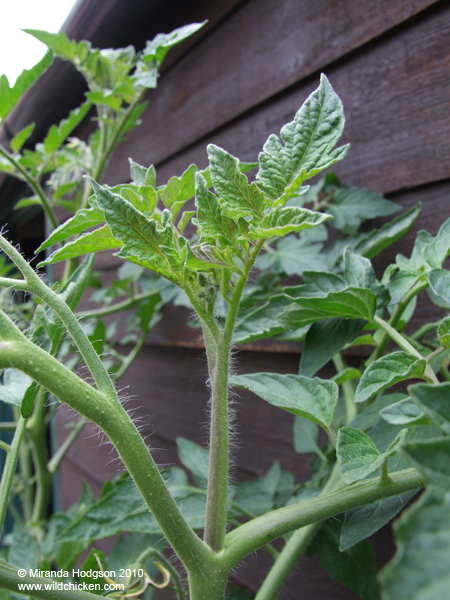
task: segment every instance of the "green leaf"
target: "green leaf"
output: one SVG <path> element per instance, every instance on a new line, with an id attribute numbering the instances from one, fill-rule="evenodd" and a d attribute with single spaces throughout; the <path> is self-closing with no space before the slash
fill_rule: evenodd
<path id="1" fill-rule="evenodd" d="M 339 546 L 341 551 L 345 551 L 353 547 L 359 542 L 369 537 L 384 526 L 402 510 L 414 496 L 418 492 L 412 491 L 400 495 L 386 498 L 346 512 L 345 519 L 341 532 Z"/>
<path id="2" fill-rule="evenodd" d="M 440 342 L 442 347 L 448 349 L 450 348 L 450 317 L 446 317 L 439 325 L 437 329 L 437 336 Z"/>
<path id="3" fill-rule="evenodd" d="M 419 471 L 425 478 L 430 485 L 440 488 L 446 492 L 450 491 L 450 438 L 438 438 L 434 439 L 411 441 L 407 443 L 402 447 L 402 451 L 408 459 Z"/>
<path id="4" fill-rule="evenodd" d="M 18 133 L 14 135 L 10 142 L 10 146 L 14 153 L 19 153 L 25 143 L 29 138 L 32 134 L 35 127 L 35 123 L 31 123 L 31 124 L 21 129 Z"/>
<path id="5" fill-rule="evenodd" d="M 163 61 L 167 53 L 171 48 L 180 43 L 195 33 L 206 24 L 206 21 L 199 23 L 194 23 L 178 28 L 167 34 L 157 34 L 153 40 L 147 42 L 146 46 L 141 56 L 147 61 L 150 60 L 155 60 L 160 65 Z"/>
<path id="6" fill-rule="evenodd" d="M 174 237 L 172 227 L 170 222 L 160 228 L 157 222 L 148 218 L 134 207 L 131 203 L 120 196 L 99 185 L 89 177 L 90 183 L 94 190 L 99 207 L 103 209 L 106 220 L 115 238 L 124 244 L 119 255 L 122 258 L 136 257 L 143 266 L 166 276 L 175 270 L 182 270 L 183 264 Z"/>
<path id="7" fill-rule="evenodd" d="M 104 223 L 105 218 L 102 210 L 98 208 L 91 208 L 87 209 L 81 209 L 71 218 L 66 221 L 53 231 L 51 234 L 34 253 L 37 254 L 47 248 L 69 237 L 69 236 L 78 234 L 94 226 Z"/>
<path id="8" fill-rule="evenodd" d="M 427 425 L 431 424 L 430 421 L 418 407 L 411 398 L 406 398 L 385 408 L 380 411 L 380 415 L 384 420 L 393 425 Z"/>
<path id="9" fill-rule="evenodd" d="M 395 537 L 398 549 L 394 557 L 381 573 L 381 585 L 384 600 L 439 600 L 447 597 L 450 583 L 450 492 L 430 487 L 413 506 L 406 511 L 394 525 Z M 445 449 L 448 457 L 449 448 Z M 449 479 L 447 471 L 446 478 Z"/>
<path id="10" fill-rule="evenodd" d="M 318 440 L 319 430 L 317 424 L 307 419 L 297 416 L 296 416 L 294 420 L 293 432 L 294 448 L 297 453 L 307 453 L 314 452 L 320 454 L 320 450 L 318 444 Z"/>
<path id="11" fill-rule="evenodd" d="M 160 534 L 160 530 L 154 518 L 143 503 L 140 494 L 131 478 L 126 474 L 106 483 L 98 500 L 76 515 L 73 519 L 65 517 L 65 526 L 58 536 L 58 541 L 93 541 L 111 536 L 125 531 L 150 534 Z M 198 494 L 189 495 L 189 488 L 186 474 L 180 469 L 172 468 L 164 472 L 169 489 L 174 496 L 179 499 L 179 505 L 185 517 L 193 528 L 198 529 L 204 527 L 204 508 L 205 500 L 203 496 Z"/>
<path id="12" fill-rule="evenodd" d="M 380 420 L 380 411 L 386 407 L 399 401 L 406 398 L 406 394 L 400 393 L 394 393 L 390 394 L 382 394 L 371 404 L 365 407 L 359 415 L 355 418 L 351 424 L 354 427 L 363 430 L 367 430 L 375 426 Z"/>
<path id="13" fill-rule="evenodd" d="M 10 405 L 20 407 L 27 390 L 32 383 L 32 379 L 23 372 L 13 368 L 8 368 L 3 371 L 3 381 L 0 385 L 0 400 Z"/>
<path id="14" fill-rule="evenodd" d="M 263 195 L 255 184 L 249 184 L 246 176 L 242 172 L 240 168 L 239 160 L 221 148 L 210 143 L 207 148 L 210 165 L 210 171 L 212 182 L 216 191 L 222 200 L 225 212 L 230 217 L 234 219 L 251 216 L 261 220 L 265 206 Z"/>
<path id="15" fill-rule="evenodd" d="M 309 271 L 313 269 L 318 271 L 328 269 L 329 265 L 326 257 L 321 251 L 323 247 L 322 241 L 326 238 L 326 232 L 324 237 L 319 235 L 311 240 L 309 236 L 305 236 L 306 233 L 318 233 L 322 228 L 318 228 L 304 231 L 299 238 L 293 235 L 280 239 L 276 245 L 276 250 L 271 249 L 264 253 L 259 255 L 256 266 L 262 270 L 269 269 L 278 273 L 284 273 L 287 275 L 302 275 L 304 271 Z"/>
<path id="16" fill-rule="evenodd" d="M 82 586 L 89 586 L 94 583 L 94 586 L 91 591 L 96 595 L 103 596 L 103 590 L 95 589 L 95 584 L 99 583 L 97 575 L 100 568 L 96 556 L 100 559 L 102 566 L 106 569 L 106 563 L 105 556 L 102 550 L 95 548 L 92 548 L 87 556 L 84 560 L 80 570 L 82 573 L 79 578 L 79 584 Z M 89 587 L 84 587 L 81 589 L 89 589 Z"/>
<path id="17" fill-rule="evenodd" d="M 339 548 L 339 540 L 341 525 L 341 520 L 328 520 L 316 536 L 308 550 L 308 556 L 315 555 L 325 570 L 335 579 L 341 582 L 364 600 L 379 600 L 378 586 L 376 578 L 377 566 L 372 546 L 366 539 L 347 551 L 341 552 Z"/>
<path id="18" fill-rule="evenodd" d="M 22 416 L 26 419 L 31 415 L 34 405 L 40 386 L 36 382 L 32 382 L 30 386 L 27 389 L 24 395 L 21 405 L 21 412 Z"/>
<path id="19" fill-rule="evenodd" d="M 175 219 L 180 210 L 186 203 L 190 199 L 194 197 L 195 193 L 197 166 L 192 163 L 180 177 L 173 176 L 164 187 L 161 192 L 161 201 L 170 211 L 173 219 Z"/>
<path id="20" fill-rule="evenodd" d="M 394 440 L 389 446 L 385 452 L 381 453 L 367 434 L 360 430 L 349 426 L 344 426 L 339 430 L 336 451 L 341 473 L 344 480 L 347 485 L 363 479 L 381 467 L 385 460 L 394 455 L 397 451 L 398 446 L 402 443 L 408 431 L 407 429 L 401 430 Z"/>
<path id="21" fill-rule="evenodd" d="M 260 167 L 257 176 L 259 187 L 270 200 L 284 201 L 292 197 L 305 179 L 309 178 L 343 158 L 348 150 L 348 145 L 332 150 L 344 129 L 344 115 L 341 101 L 332 88 L 327 78 L 322 73 L 319 87 L 309 97 L 295 116 L 294 120 L 283 127 L 280 133 L 281 140 L 273 134 L 269 136 L 259 156 Z"/>
<path id="22" fill-rule="evenodd" d="M 195 191 L 197 211 L 197 218 L 192 221 L 198 226 L 200 233 L 200 243 L 205 242 L 215 244 L 216 240 L 221 248 L 237 245 L 237 237 L 239 233 L 239 229 L 236 223 L 224 214 L 224 211 L 216 195 L 207 189 L 206 181 L 202 175 L 197 172 L 195 176 Z"/>
<path id="23" fill-rule="evenodd" d="M 244 315 L 239 317 L 234 331 L 233 338 L 234 343 L 241 344 L 245 344 L 260 339 L 273 336 L 286 330 L 276 318 L 284 308 L 290 304 L 289 300 L 283 295 L 273 295 L 270 300 L 261 306 L 248 312 Z"/>
<path id="24" fill-rule="evenodd" d="M 295 329 L 322 319 L 333 318 L 362 319 L 369 321 L 373 318 L 376 306 L 376 299 L 374 294 L 370 290 L 348 287 L 341 291 L 335 292 L 316 292 L 304 297 L 294 297 L 288 294 L 287 297 L 294 301 L 295 305 L 286 309 L 279 319 L 280 323 L 291 329 Z"/>
<path id="25" fill-rule="evenodd" d="M 355 402 L 362 402 L 366 400 L 397 383 L 408 379 L 421 378 L 426 368 L 426 363 L 425 359 L 419 359 L 406 352 L 400 351 L 393 352 L 371 363 L 365 371 L 357 388 L 355 396 Z"/>
<path id="26" fill-rule="evenodd" d="M 8 558 L 10 563 L 21 569 L 25 569 L 28 573 L 29 569 L 34 569 L 37 567 L 39 559 L 39 552 L 37 544 L 28 527 L 25 527 L 19 518 L 14 521 L 11 545 L 9 551 L 9 556 Z"/>
<path id="27" fill-rule="evenodd" d="M 428 273 L 428 279 L 433 301 L 440 306 L 447 309 L 450 307 L 450 271 L 442 269 L 434 269 Z"/>
<path id="28" fill-rule="evenodd" d="M 326 210 L 335 218 L 331 221 L 332 226 L 348 234 L 358 229 L 364 220 L 371 219 L 378 217 L 387 216 L 398 211 L 400 206 L 387 200 L 381 195 L 374 192 L 368 189 L 358 188 L 340 188 L 333 196 L 333 201 Z"/>
<path id="29" fill-rule="evenodd" d="M 391 221 L 385 224 L 379 230 L 372 230 L 368 233 L 358 237 L 353 249 L 367 258 L 371 259 L 378 255 L 383 250 L 390 246 L 403 236 L 411 227 L 417 219 L 421 210 L 421 204 L 419 203 L 403 214 L 395 218 Z"/>
<path id="30" fill-rule="evenodd" d="M 414 400 L 422 411 L 431 419 L 434 424 L 447 434 L 450 434 L 450 405 L 449 400 L 450 382 L 445 382 L 438 385 L 418 384 L 409 386 L 408 390 Z"/>
<path id="31" fill-rule="evenodd" d="M 109 227 L 106 225 L 100 228 L 81 236 L 73 242 L 69 242 L 62 248 L 51 254 L 46 260 L 39 263 L 38 267 L 81 256 L 90 253 L 120 248 L 123 245 L 113 236 Z"/>
<path id="32" fill-rule="evenodd" d="M 450 233 L 450 218 L 448 218 L 441 226 L 436 236 L 424 249 L 424 255 L 428 263 L 432 267 L 437 268 L 441 267 L 444 261 L 448 255 L 450 250 L 450 243 L 449 239 Z"/>
<path id="33" fill-rule="evenodd" d="M 314 227 L 328 220 L 330 216 L 326 214 L 311 211 L 307 209 L 298 207 L 285 207 L 277 206 L 265 215 L 260 223 L 256 224 L 251 224 L 249 232 L 250 236 L 254 239 L 266 239 L 279 236 L 284 236 L 290 233 L 295 232 Z"/>
<path id="34" fill-rule="evenodd" d="M 43 141 L 45 152 L 50 155 L 54 153 L 58 149 L 77 126 L 81 123 L 88 113 L 92 105 L 90 102 L 86 102 L 76 109 L 71 111 L 68 117 L 60 122 L 59 125 L 52 125 Z"/>
<path id="35" fill-rule="evenodd" d="M 373 290 L 376 285 L 376 276 L 370 260 L 356 253 L 349 247 L 347 247 L 344 252 L 344 270 L 343 275 L 345 279 L 350 286 Z"/>
<path id="36" fill-rule="evenodd" d="M 177 437 L 176 439 L 178 456 L 182 464 L 191 471 L 200 487 L 206 487 L 209 469 L 209 454 L 208 450 L 199 445 L 194 442 L 182 437 Z"/>
<path id="37" fill-rule="evenodd" d="M 275 406 L 299 416 L 309 419 L 327 429 L 333 422 L 335 415 L 338 396 L 338 387 L 334 382 L 323 380 L 319 378 L 310 378 L 294 375 L 282 375 L 274 373 L 255 373 L 257 374 L 241 375 L 231 378 L 230 384 L 251 391 L 266 401 Z"/>
<path id="38" fill-rule="evenodd" d="M 347 344 L 354 340 L 358 335 L 365 323 L 365 321 L 358 319 L 353 320 L 347 319 L 326 319 L 317 323 L 313 323 L 306 335 L 304 347 L 301 357 L 300 364 L 300 375 L 311 377 L 330 360 Z"/>
<path id="39" fill-rule="evenodd" d="M 14 108 L 21 98 L 34 82 L 49 68 L 53 61 L 53 53 L 47 52 L 41 60 L 28 70 L 23 70 L 16 80 L 15 84 L 11 88 L 6 75 L 0 76 L 0 119 L 2 122 L 13 108 Z"/>
<path id="40" fill-rule="evenodd" d="M 140 165 L 134 161 L 129 157 L 130 171 L 130 176 L 133 183 L 137 186 L 150 186 L 155 188 L 156 184 L 156 173 L 155 168 L 152 164 L 147 168 Z"/>

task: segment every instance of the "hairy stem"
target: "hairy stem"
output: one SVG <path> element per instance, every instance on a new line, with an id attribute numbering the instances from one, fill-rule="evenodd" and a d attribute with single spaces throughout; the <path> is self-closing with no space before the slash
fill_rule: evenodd
<path id="1" fill-rule="evenodd" d="M 37 523 L 44 520 L 48 514 L 51 495 L 52 476 L 48 469 L 48 451 L 46 443 L 46 425 L 45 421 L 47 392 L 44 388 L 40 388 L 35 403 L 33 414 L 29 420 L 27 426 L 27 433 L 32 445 L 34 466 L 36 475 L 36 492 L 34 500 L 34 507 L 32 517 L 32 522 Z"/>
<path id="2" fill-rule="evenodd" d="M 20 448 L 23 438 L 26 426 L 26 420 L 21 415 L 18 421 L 16 430 L 13 439 L 10 450 L 7 456 L 0 484 L 0 535 L 3 528 L 4 521 L 6 514 L 12 482 L 16 468 Z"/>
<path id="3" fill-rule="evenodd" d="M 386 484 L 380 484 L 380 477 L 374 478 L 339 488 L 333 491 L 314 498 L 272 511 L 244 524 L 227 534 L 223 556 L 230 569 L 247 556 L 273 540 L 295 529 L 333 517 L 354 508 L 371 503 L 379 499 L 395 495 L 424 486 L 424 479 L 414 468 L 410 468 L 390 474 L 390 482 Z"/>
<path id="4" fill-rule="evenodd" d="M 217 553 L 222 550 L 225 538 L 228 512 L 229 449 L 229 424 L 228 383 L 230 352 L 232 337 L 241 297 L 250 272 L 263 244 L 261 239 L 255 246 L 236 284 L 230 303 L 223 333 L 217 341 L 214 369 L 209 368 L 209 372 L 213 374 L 212 381 L 209 467 L 204 541 Z"/>

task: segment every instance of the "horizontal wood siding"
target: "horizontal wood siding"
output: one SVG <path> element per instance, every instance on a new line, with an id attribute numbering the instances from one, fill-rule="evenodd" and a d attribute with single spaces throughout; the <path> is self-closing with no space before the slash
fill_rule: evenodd
<path id="1" fill-rule="evenodd" d="M 245 160 L 255 160 L 269 134 L 278 132 L 318 84 L 320 71 L 326 73 L 343 102 L 347 121 L 342 142 L 351 142 L 351 152 L 335 170 L 346 183 L 373 188 L 400 203 L 406 209 L 420 201 L 424 208 L 416 228 L 373 263 L 379 275 L 396 253 L 409 254 L 416 231 L 422 227 L 433 233 L 450 213 L 450 172 L 450 78 L 450 3 L 430 0 L 321 0 L 227 0 L 184 3 L 171 0 L 170 7 L 180 7 L 180 13 L 162 12 L 163 2 L 128 2 L 138 22 L 135 43 L 130 20 L 126 35 L 120 29 L 120 14 L 126 23 L 124 3 L 118 0 L 108 5 L 91 26 L 94 39 L 104 22 L 116 23 L 110 38 L 137 44 L 154 35 L 155 21 L 139 19 L 139 15 L 156 15 L 156 25 L 163 24 L 166 31 L 185 22 L 210 18 L 209 26 L 191 43 L 179 48 L 160 79 L 159 89 L 148 93 L 149 106 L 143 117 L 143 125 L 131 133 L 112 158 L 104 179 L 109 185 L 128 180 L 128 155 L 141 164 L 157 164 L 158 184 L 183 171 L 191 162 L 206 167 L 206 143 L 214 142 Z M 185 325 L 190 311 L 171 306 L 164 308 L 165 318 L 152 332 L 145 347 L 122 381 L 128 406 L 140 422 L 157 461 L 164 466 L 177 463 L 175 440 L 180 435 L 206 445 L 205 425 L 208 408 L 208 394 L 205 387 L 206 365 L 199 332 Z M 292 451 L 292 417 L 247 393 L 239 393 L 234 405 L 239 442 L 234 451 L 236 480 L 266 472 L 276 458 L 301 481 L 308 476 L 308 457 L 300 457 Z M 66 458 L 61 470 L 61 502 L 65 508 L 77 498 L 82 479 L 86 479 L 98 490 L 102 481 L 122 469 L 110 447 L 92 426 L 88 426 Z M 272 371 L 282 373 L 296 373 L 301 345 L 259 341 L 236 353 L 239 372 Z M 316 562 L 303 559 L 282 595 L 282 600 L 324 599 L 351 600 L 356 596 L 324 575 Z M 235 573 L 235 578 L 255 590 L 271 562 L 261 552 Z M 377 559 L 383 564 L 392 552 L 391 534 L 387 531 L 377 536 Z M 423 293 L 416 325 L 441 315 Z M 97 266 L 106 269 L 105 282 L 113 278 L 119 261 L 108 252 L 97 258 Z M 60 439 L 68 435 L 64 425 L 71 416 L 67 408 L 58 410 Z M 67 91 L 56 86 L 52 102 L 67 96 Z M 90 12 L 79 16 L 79 25 L 89 21 Z M 39 91 L 31 100 L 42 108 Z M 357 356 L 348 358 L 357 365 Z"/>

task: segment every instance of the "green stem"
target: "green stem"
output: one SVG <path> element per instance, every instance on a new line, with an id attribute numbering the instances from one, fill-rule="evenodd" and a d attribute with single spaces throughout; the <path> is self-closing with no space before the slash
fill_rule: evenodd
<path id="1" fill-rule="evenodd" d="M 312 499 L 272 511 L 244 524 L 227 534 L 223 556 L 223 560 L 230 569 L 247 556 L 278 537 L 291 531 L 338 515 L 347 511 L 383 498 L 420 488 L 424 486 L 424 478 L 413 468 L 390 474 L 390 482 L 385 485 L 380 485 L 380 478 L 374 478 L 343 487 Z"/>
<path id="2" fill-rule="evenodd" d="M 143 552 L 136 562 L 141 565 L 143 565 L 147 559 L 152 557 L 158 561 L 162 565 L 166 568 L 170 575 L 175 587 L 175 590 L 178 600 L 185 600 L 185 592 L 182 585 L 180 576 L 178 572 L 172 564 L 162 553 L 157 550 L 153 548 L 149 548 Z"/>
<path id="3" fill-rule="evenodd" d="M 22 273 L 27 283 L 28 291 L 33 293 L 46 303 L 58 315 L 73 339 L 85 361 L 94 379 L 99 390 L 113 401 L 119 403 L 114 386 L 100 358 L 73 313 L 61 297 L 42 282 L 38 276 L 19 252 L 0 235 L 0 247 L 5 253 L 12 260 Z"/>
<path id="4" fill-rule="evenodd" d="M 380 482 L 381 485 L 388 485 L 390 481 L 389 471 L 388 466 L 388 460 L 386 459 L 383 463 L 381 467 L 381 471 Z"/>
<path id="5" fill-rule="evenodd" d="M 379 325 L 386 333 L 390 338 L 398 344 L 398 346 L 415 357 L 423 360 L 424 358 L 415 347 L 411 345 L 402 335 L 402 334 L 395 329 L 388 323 L 376 315 L 375 315 L 372 320 Z M 435 384 L 439 384 L 439 381 L 430 366 L 431 365 L 427 365 L 424 374 L 428 381 Z"/>
<path id="6" fill-rule="evenodd" d="M 74 442 L 77 438 L 83 429 L 86 423 L 86 419 L 81 418 L 75 425 L 69 435 L 58 449 L 56 453 L 52 457 L 49 461 L 47 465 L 48 470 L 51 475 L 54 475 Z"/>
<path id="7" fill-rule="evenodd" d="M 97 318 L 107 316 L 126 310 L 130 309 L 143 300 L 150 298 L 155 295 L 159 294 L 159 290 L 155 290 L 145 293 L 139 294 L 127 300 L 102 308 L 76 312 L 76 318 Z"/>
<path id="8" fill-rule="evenodd" d="M 44 388 L 41 388 L 36 399 L 32 417 L 28 420 L 27 433 L 32 445 L 34 466 L 36 475 L 36 492 L 34 500 L 34 507 L 32 517 L 33 523 L 38 523 L 45 520 L 48 515 L 51 495 L 52 476 L 48 469 L 48 451 L 46 443 L 46 425 L 45 421 L 47 392 Z"/>
<path id="9" fill-rule="evenodd" d="M 357 415 L 357 408 L 355 402 L 355 393 L 353 385 L 351 381 L 346 381 L 342 383 L 342 388 L 344 396 L 346 411 L 346 420 L 347 424 L 351 423 L 355 419 Z M 333 358 L 333 363 L 338 374 L 342 372 L 348 367 L 341 353 L 339 351 Z"/>
<path id="10" fill-rule="evenodd" d="M 7 456 L 0 484 L 0 535 L 3 528 L 4 521 L 6 514 L 12 482 L 15 472 L 20 449 L 26 426 L 26 420 L 21 415 L 18 421 L 16 430 L 13 439 L 10 450 Z"/>
<path id="11" fill-rule="evenodd" d="M 1 440 L 0 441 L 0 449 L 2 449 L 6 452 L 9 453 L 11 449 L 11 446 L 5 442 Z"/>
<path id="12" fill-rule="evenodd" d="M 214 370 L 211 384 L 211 405 L 209 466 L 204 541 L 216 552 L 222 551 L 226 533 L 228 510 L 229 450 L 229 417 L 228 394 L 228 377 L 231 342 L 240 301 L 248 277 L 255 261 L 263 244 L 262 239 L 255 246 L 244 267 L 243 272 L 236 283 L 230 303 L 223 333 L 219 339 L 211 332 L 213 336 L 217 341 Z"/>
<path id="13" fill-rule="evenodd" d="M 399 302 L 395 311 L 389 321 L 389 325 L 394 329 L 400 320 L 409 303 L 422 291 L 428 287 L 428 280 L 423 281 L 419 281 L 405 296 L 402 301 Z M 389 341 L 392 336 L 385 330 L 377 347 L 369 359 L 368 363 L 375 361 L 383 355 Z"/>
<path id="14" fill-rule="evenodd" d="M 167 487 L 165 482 L 136 427 L 120 403 L 111 403 L 110 399 L 81 379 L 38 346 L 29 341 L 7 317 L 0 311 L 0 330 L 3 340 L 0 344 L 0 368 L 17 368 L 27 374 L 57 397 L 79 413 L 99 426 L 110 439 L 167 539 L 189 573 L 195 573 L 214 563 L 214 557 L 208 548 L 196 535 L 186 521 Z"/>
<path id="15" fill-rule="evenodd" d="M 16 159 L 1 146 L 0 147 L 0 155 L 4 157 L 21 175 L 38 198 L 47 217 L 52 229 L 56 229 L 59 225 L 58 221 L 52 207 L 50 205 L 44 191 L 41 186 L 31 175 L 28 170 L 23 167 Z"/>
<path id="16" fill-rule="evenodd" d="M 292 571 L 300 558 L 304 553 L 312 540 L 323 524 L 321 520 L 294 531 L 281 553 L 269 572 L 257 594 L 254 600 L 275 600 Z M 342 483 L 338 464 L 336 463 L 328 480 L 321 492 L 320 497 L 333 490 Z"/>

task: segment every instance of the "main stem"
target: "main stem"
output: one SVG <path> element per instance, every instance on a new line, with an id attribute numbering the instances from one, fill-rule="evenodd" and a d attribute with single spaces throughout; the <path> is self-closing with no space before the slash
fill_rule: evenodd
<path id="1" fill-rule="evenodd" d="M 213 551 L 218 552 L 223 550 L 226 532 L 228 512 L 229 449 L 229 418 L 228 385 L 230 350 L 234 328 L 241 298 L 244 288 L 251 270 L 263 244 L 262 240 L 255 245 L 249 258 L 245 264 L 242 274 L 237 281 L 231 300 L 223 333 L 215 339 L 215 346 L 214 367 L 209 366 L 209 371 L 212 375 L 209 468 L 204 541 L 210 546 Z M 208 351 L 208 358 L 210 362 L 212 353 Z"/>

